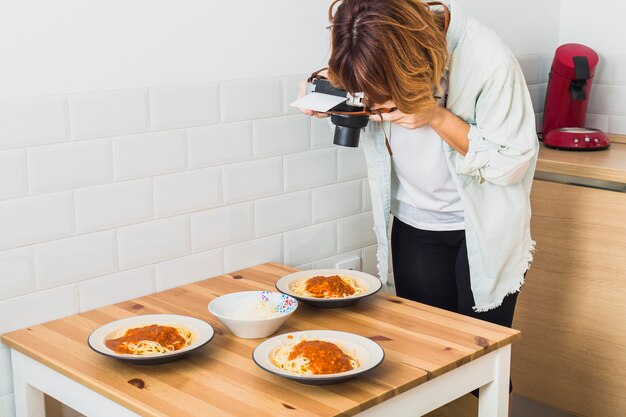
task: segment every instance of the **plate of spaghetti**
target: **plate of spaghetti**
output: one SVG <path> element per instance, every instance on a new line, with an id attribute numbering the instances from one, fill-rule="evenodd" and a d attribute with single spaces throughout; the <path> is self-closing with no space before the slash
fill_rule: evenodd
<path id="1" fill-rule="evenodd" d="M 369 274 L 360 271 L 336 269 L 317 269 L 300 271 L 289 274 L 279 279 L 276 283 L 277 290 L 293 297 L 306 304 L 324 308 L 335 308 L 347 306 L 355 303 L 364 298 L 374 294 L 382 288 L 382 284 L 379 279 Z"/>
<path id="2" fill-rule="evenodd" d="M 88 345 L 96 352 L 106 356 L 131 362 L 136 364 L 149 365 L 164 363 L 181 358 L 196 349 L 208 343 L 214 335 L 214 330 L 209 324 L 201 320 L 186 316 L 162 314 L 155 314 L 129 317 L 108 323 L 94 330 L 88 338 Z"/>
<path id="3" fill-rule="evenodd" d="M 261 368 L 271 373 L 309 385 L 326 385 L 341 382 L 369 371 L 381 364 L 384 358 L 384 351 L 380 345 L 369 339 L 355 334 L 337 331 L 321 330 L 311 330 L 288 333 L 268 339 L 257 346 L 253 352 L 253 360 Z"/>

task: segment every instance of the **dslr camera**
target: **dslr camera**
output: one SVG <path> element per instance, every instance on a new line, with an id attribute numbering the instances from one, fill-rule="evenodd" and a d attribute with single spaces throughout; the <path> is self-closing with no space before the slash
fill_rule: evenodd
<path id="1" fill-rule="evenodd" d="M 365 98 L 363 93 L 356 93 L 353 95 L 346 91 L 335 87 L 325 78 L 318 75 L 319 70 L 311 76 L 307 81 L 307 94 L 313 92 L 347 98 L 346 99 L 326 112 L 330 114 L 331 122 L 335 125 L 335 129 L 333 143 L 336 145 L 350 147 L 358 147 L 361 129 L 367 125 L 370 114 L 376 114 L 375 112 L 371 112 L 364 102 Z"/>

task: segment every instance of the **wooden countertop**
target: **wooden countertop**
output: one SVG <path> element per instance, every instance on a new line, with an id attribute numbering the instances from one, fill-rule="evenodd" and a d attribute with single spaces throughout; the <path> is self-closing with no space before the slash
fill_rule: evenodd
<path id="1" fill-rule="evenodd" d="M 568 151 L 552 149 L 545 147 L 542 142 L 541 145 L 536 171 L 541 172 L 586 178 L 604 181 L 608 181 L 622 183 L 626 184 L 626 136 L 614 135 L 609 135 L 611 142 L 611 146 L 607 150 L 584 152 L 586 151 Z"/>
<path id="2" fill-rule="evenodd" d="M 270 417 L 281 416 L 350 416 L 521 338 L 518 331 L 380 293 L 343 309 L 316 309 L 302 304 L 278 332 L 315 329 L 333 329 L 360 334 L 378 342 L 385 350 L 386 358 L 380 366 L 366 374 L 343 383 L 321 387 L 307 386 L 266 372 L 255 365 L 251 358 L 252 349 L 263 340 L 241 339 L 233 336 L 207 309 L 208 302 L 219 295 L 244 290 L 273 290 L 276 279 L 296 270 L 280 264 L 266 264 L 206 280 L 9 333 L 2 336 L 3 343 L 135 412 L 148 417 L 209 415 Z M 96 328 L 111 321 L 130 316 L 156 313 L 182 314 L 210 322 L 217 334 L 210 343 L 180 360 L 156 366 L 135 366 L 97 354 L 87 346 L 87 337 Z"/>

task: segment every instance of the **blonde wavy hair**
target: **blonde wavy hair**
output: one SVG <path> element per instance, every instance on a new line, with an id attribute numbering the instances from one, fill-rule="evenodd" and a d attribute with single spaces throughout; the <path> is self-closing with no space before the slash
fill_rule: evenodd
<path id="1" fill-rule="evenodd" d="M 363 91 L 371 104 L 381 104 L 392 99 L 399 110 L 405 113 L 417 113 L 436 104 L 433 95 L 434 89 L 439 87 L 448 56 L 443 15 L 433 11 L 427 3 L 419 0 L 333 0 L 329 10 L 329 17 L 331 33 L 331 56 L 329 60 L 328 78 L 336 86 L 352 93 Z"/>

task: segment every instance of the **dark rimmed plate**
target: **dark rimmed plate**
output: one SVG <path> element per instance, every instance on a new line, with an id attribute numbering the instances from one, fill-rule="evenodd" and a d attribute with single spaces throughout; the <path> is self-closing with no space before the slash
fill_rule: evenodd
<path id="1" fill-rule="evenodd" d="M 88 344 L 90 348 L 96 352 L 105 356 L 125 361 L 139 365 L 153 365 L 160 364 L 180 359 L 196 349 L 200 348 L 209 342 L 214 337 L 214 330 L 211 325 L 201 320 L 191 317 L 179 315 L 161 314 L 155 314 L 151 315 L 146 315 L 134 316 L 114 321 L 99 327 L 92 332 L 88 338 Z M 114 337 L 117 332 L 124 329 L 148 326 L 153 324 L 168 326 L 178 326 L 185 327 L 192 331 L 194 336 L 191 345 L 179 350 L 161 354 L 147 355 L 141 356 L 126 354 L 119 354 L 105 346 L 105 341 Z"/>
<path id="2" fill-rule="evenodd" d="M 383 362 L 385 354 L 383 348 L 375 342 L 365 337 L 356 334 L 338 331 L 326 330 L 309 330 L 307 331 L 292 332 L 273 337 L 259 344 L 253 351 L 252 358 L 259 367 L 268 372 L 307 385 L 328 385 L 342 382 L 361 375 L 375 368 Z M 320 375 L 304 374 L 297 374 L 281 369 L 272 362 L 271 357 L 272 351 L 283 344 L 288 344 L 294 341 L 316 339 L 336 343 L 342 348 L 350 352 L 355 352 L 356 359 L 360 362 L 360 366 L 352 370 L 340 373 Z"/>
<path id="3" fill-rule="evenodd" d="M 293 297 L 305 304 L 322 308 L 338 308 L 348 306 L 356 303 L 362 299 L 372 295 L 379 291 L 382 287 L 382 283 L 377 277 L 360 271 L 337 269 L 316 269 L 314 270 L 305 270 L 292 273 L 284 276 L 277 281 L 275 286 L 278 291 Z M 290 286 L 293 282 L 303 280 L 317 276 L 331 276 L 334 275 L 340 275 L 353 277 L 359 287 L 366 289 L 361 295 L 342 298 L 322 298 L 308 297 L 295 294 L 291 291 Z"/>

